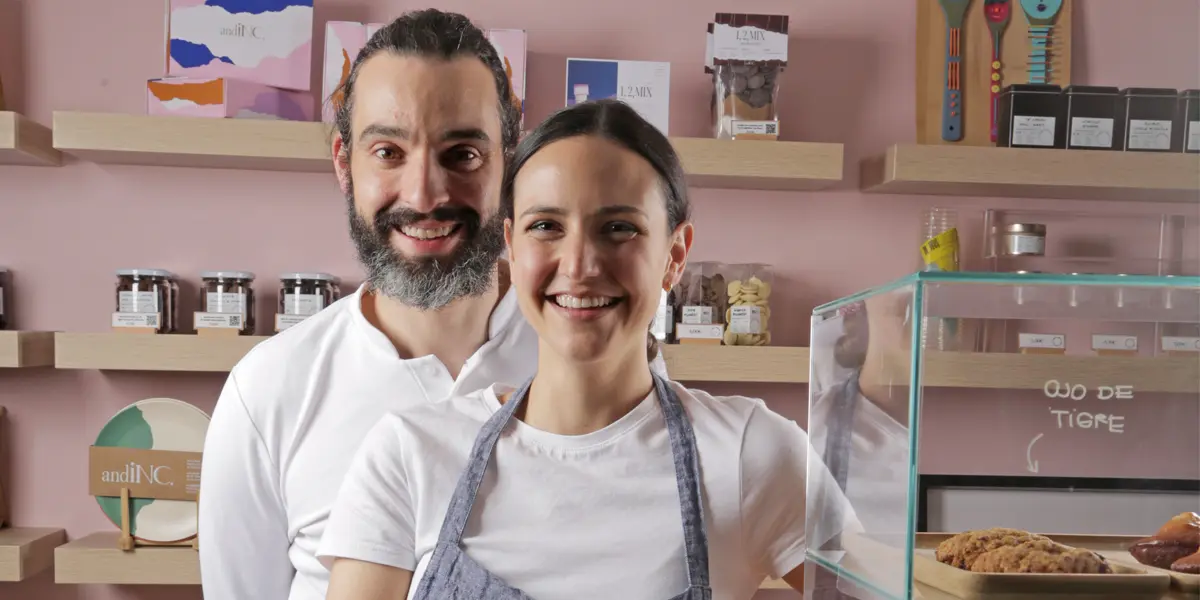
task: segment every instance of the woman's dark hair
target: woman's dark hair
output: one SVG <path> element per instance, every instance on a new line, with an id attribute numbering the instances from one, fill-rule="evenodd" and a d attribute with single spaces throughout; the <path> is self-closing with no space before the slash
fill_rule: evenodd
<path id="1" fill-rule="evenodd" d="M 463 56 L 478 58 L 492 72 L 497 91 L 502 134 L 501 143 L 506 155 L 516 146 L 519 135 L 520 109 L 515 103 L 506 69 L 497 52 L 484 32 L 463 15 L 431 9 L 407 12 L 380 29 L 370 38 L 354 60 L 345 82 L 335 90 L 328 100 L 334 107 L 334 125 L 348 152 L 352 141 L 351 122 L 354 86 L 361 66 L 367 59 L 381 52 L 447 60 Z"/>
<path id="2" fill-rule="evenodd" d="M 506 168 L 501 189 L 501 210 L 506 218 L 514 219 L 514 181 L 524 165 L 533 155 L 554 142 L 574 137 L 590 135 L 604 138 L 632 151 L 648 162 L 658 175 L 666 203 L 668 233 L 691 218 L 691 207 L 687 192 L 686 175 L 678 156 L 667 137 L 624 102 L 608 99 L 581 103 L 558 111 L 543 122 L 520 142 Z M 647 337 L 647 356 L 652 361 L 658 354 L 658 341 L 649 331 Z"/>

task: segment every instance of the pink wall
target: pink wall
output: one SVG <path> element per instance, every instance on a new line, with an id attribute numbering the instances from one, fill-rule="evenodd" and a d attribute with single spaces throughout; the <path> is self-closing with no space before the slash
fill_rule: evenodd
<path id="1" fill-rule="evenodd" d="M 215 268 L 249 269 L 259 273 L 265 295 L 274 298 L 272 277 L 286 269 L 325 270 L 356 281 L 360 277 L 346 233 L 342 199 L 329 175 L 103 166 L 72 161 L 60 169 L 0 167 L 0 262 L 15 271 L 17 324 L 22 329 L 105 330 L 115 267 L 163 266 L 194 280 L 200 270 Z M 738 10 L 792 15 L 791 65 L 783 81 L 783 138 L 845 143 L 847 169 L 843 189 L 820 193 L 765 193 L 696 190 L 698 237 L 694 258 L 779 264 L 778 297 L 790 303 L 774 320 L 778 344 L 806 345 L 810 307 L 914 270 L 919 211 L 924 206 L 952 201 L 965 212 L 991 206 L 1037 205 L 1033 202 L 866 196 L 855 192 L 859 157 L 914 138 L 914 11 L 911 3 L 873 0 L 756 1 L 738 2 Z M 162 75 L 162 1 L 0 0 L 0 68 L 11 107 L 47 124 L 54 109 L 143 113 L 145 79 Z M 144 397 L 171 396 L 211 410 L 222 375 L 43 371 L 0 373 L 0 403 L 9 407 L 13 449 L 11 499 L 18 524 L 65 526 L 73 537 L 110 527 L 85 488 L 85 449 L 104 421 L 122 406 Z M 535 0 L 496 2 L 441 0 L 440 8 L 463 11 L 485 27 L 528 29 L 530 34 L 528 120 L 534 124 L 561 104 L 565 56 L 660 60 L 673 63 L 672 133 L 703 136 L 708 130 L 708 83 L 702 71 L 704 25 L 714 12 L 733 9 L 731 1 L 691 0 L 656 4 L 629 0 L 587 3 Z M 1200 60 L 1196 34 L 1200 5 L 1196 0 L 1155 0 L 1153 11 L 1128 0 L 1078 1 L 1074 66 L 1078 82 L 1130 86 L 1200 87 Z M 107 600 L 119 598 L 200 598 L 198 588 L 55 586 L 50 575 L 26 584 L 0 584 L 0 598 Z M 381 21 L 422 3 L 318 0 L 317 20 Z M 766 395 L 778 410 L 799 417 L 804 409 L 804 387 L 712 385 L 712 390 Z M 1060 207 L 1112 211 L 1120 205 L 1061 202 Z M 1195 212 L 1193 207 L 1162 206 L 1149 209 Z M 314 47 L 322 48 L 321 26 Z"/>

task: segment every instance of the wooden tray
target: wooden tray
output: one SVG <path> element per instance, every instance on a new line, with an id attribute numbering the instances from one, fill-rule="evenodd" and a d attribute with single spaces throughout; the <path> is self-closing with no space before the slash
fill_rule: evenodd
<path id="1" fill-rule="evenodd" d="M 1172 578 L 1160 571 L 1114 559 L 1110 563 L 1114 570 L 1112 574 L 992 574 L 974 573 L 944 564 L 936 560 L 934 553 L 937 544 L 953 535 L 946 533 L 917 533 L 914 550 L 913 567 L 914 579 L 963 599 L 974 600 L 1019 600 L 1067 598 L 1093 600 L 1158 600 L 1164 597 L 1171 586 Z M 1077 536 L 1048 534 L 1051 538 L 1062 543 L 1099 552 L 1107 558 L 1106 550 L 1113 552 L 1124 552 L 1129 540 L 1126 536 Z"/>

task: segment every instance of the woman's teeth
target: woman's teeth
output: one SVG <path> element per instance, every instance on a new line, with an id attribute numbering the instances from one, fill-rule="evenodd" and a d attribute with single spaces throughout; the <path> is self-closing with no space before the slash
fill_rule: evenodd
<path id="1" fill-rule="evenodd" d="M 561 294 L 554 297 L 555 301 L 559 306 L 576 309 L 597 308 L 607 306 L 613 303 L 615 299 L 610 297 L 577 297 L 565 294 Z"/>
<path id="2" fill-rule="evenodd" d="M 426 240 L 439 238 L 450 234 L 455 229 L 456 225 L 451 225 L 435 228 L 422 228 L 407 226 L 400 227 L 401 232 L 410 237 L 417 239 Z"/>

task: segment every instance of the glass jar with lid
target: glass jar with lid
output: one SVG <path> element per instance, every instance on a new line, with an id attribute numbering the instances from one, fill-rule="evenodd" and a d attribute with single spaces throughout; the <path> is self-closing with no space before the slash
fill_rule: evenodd
<path id="1" fill-rule="evenodd" d="M 221 327 L 238 329 L 240 335 L 253 335 L 255 331 L 255 295 L 251 285 L 255 278 L 255 274 L 251 272 L 222 270 L 224 271 L 206 271 L 201 273 L 200 305 L 203 313 L 212 317 L 204 317 L 205 321 L 219 322 Z M 203 325 L 199 319 L 195 325 L 199 330 Z"/>
<path id="2" fill-rule="evenodd" d="M 280 275 L 279 305 L 276 320 L 276 331 L 282 331 L 317 313 L 340 298 L 339 279 L 331 274 L 316 272 L 289 272 Z"/>
<path id="3" fill-rule="evenodd" d="M 167 270 L 136 268 L 133 269 L 118 269 L 116 273 L 117 277 L 113 326 L 152 329 L 158 333 L 175 332 L 177 324 L 174 274 Z"/>

